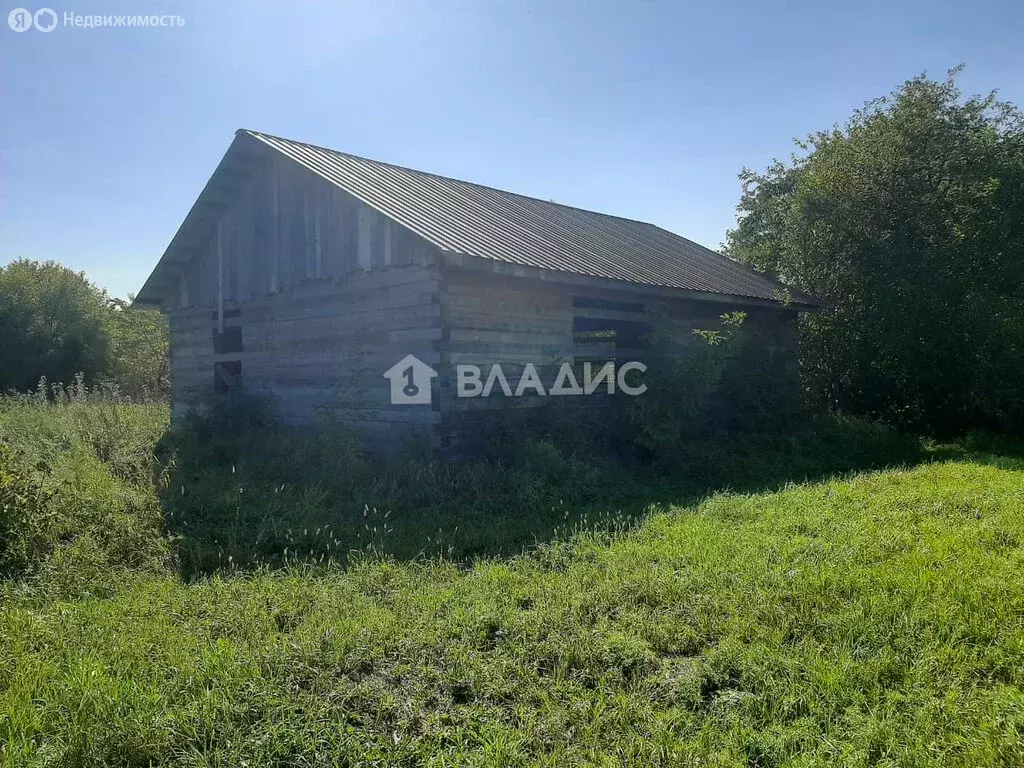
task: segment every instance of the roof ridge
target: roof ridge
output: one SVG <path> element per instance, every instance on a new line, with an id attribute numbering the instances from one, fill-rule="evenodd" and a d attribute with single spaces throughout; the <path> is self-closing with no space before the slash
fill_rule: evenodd
<path id="1" fill-rule="evenodd" d="M 235 134 L 243 132 L 255 136 L 264 136 L 276 140 L 304 146 L 359 160 L 444 180 L 472 186 L 532 201 L 593 215 L 602 216 L 645 226 L 658 227 L 654 223 L 557 202 L 480 183 L 401 165 L 343 151 L 324 146 L 251 129 L 238 129 Z M 702 248 L 707 248 L 697 243 L 693 243 Z"/>

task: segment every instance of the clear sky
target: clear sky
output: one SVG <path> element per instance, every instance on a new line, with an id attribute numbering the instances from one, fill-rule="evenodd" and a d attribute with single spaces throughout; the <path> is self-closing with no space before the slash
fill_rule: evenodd
<path id="1" fill-rule="evenodd" d="M 759 168 L 793 151 L 792 139 L 845 120 L 852 110 L 924 70 L 936 78 L 961 62 L 968 66 L 959 81 L 966 93 L 997 89 L 1008 100 L 1024 105 L 1024 0 L 840 2 L 820 0 L 681 3 L 675 0 L 450 0 L 286 2 L 228 0 L 146 2 L 86 0 L 71 6 L 51 4 L 57 15 L 176 14 L 185 19 L 184 27 L 83 29 L 60 25 L 51 32 L 0 30 L 0 264 L 19 257 L 62 260 L 119 296 L 138 291 L 240 126 L 574 205 L 649 221 L 716 248 L 732 223 L 740 191 L 737 174 L 744 166 Z M 0 23 L 16 5 L 7 2 Z"/>

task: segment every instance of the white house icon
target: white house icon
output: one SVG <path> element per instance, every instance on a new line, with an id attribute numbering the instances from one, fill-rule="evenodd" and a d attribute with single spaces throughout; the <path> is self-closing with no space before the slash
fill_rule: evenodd
<path id="1" fill-rule="evenodd" d="M 391 404 L 430 404 L 432 392 L 431 379 L 439 375 L 432 368 L 411 354 L 405 357 L 386 371 L 383 376 L 390 381 Z"/>

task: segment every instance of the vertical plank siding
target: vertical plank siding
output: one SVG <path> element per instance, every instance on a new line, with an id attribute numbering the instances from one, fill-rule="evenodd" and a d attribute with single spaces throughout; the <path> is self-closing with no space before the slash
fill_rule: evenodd
<path id="1" fill-rule="evenodd" d="M 283 157 L 272 157 L 252 176 L 222 217 L 225 301 L 238 302 L 263 297 L 298 286 L 309 280 L 343 276 L 354 270 L 391 266 L 426 265 L 434 262 L 434 247 L 334 186 L 325 183 L 309 171 Z M 216 306 L 217 272 L 216 232 L 211 231 L 209 240 L 182 271 L 184 287 L 174 308 Z"/>
<path id="2" fill-rule="evenodd" d="M 241 362 L 241 386 L 247 393 L 272 398 L 277 417 L 287 423 L 311 423 L 329 411 L 352 424 L 372 442 L 392 443 L 413 428 L 431 433 L 440 416 L 433 408 L 392 407 L 384 371 L 408 353 L 435 367 L 439 364 L 440 322 L 436 254 L 432 246 L 285 158 L 270 162 L 254 174 L 213 231 L 209 243 L 181 273 L 175 304 L 170 308 L 172 388 L 175 417 L 213 392 L 216 364 Z M 218 285 L 223 293 L 225 329 L 240 328 L 242 352 L 214 353 L 214 333 L 217 328 Z M 217 231 L 220 232 L 222 280 L 218 283 Z"/>

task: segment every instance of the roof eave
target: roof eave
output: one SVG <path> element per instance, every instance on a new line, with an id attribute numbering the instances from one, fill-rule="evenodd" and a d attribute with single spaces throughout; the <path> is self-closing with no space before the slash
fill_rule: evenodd
<path id="1" fill-rule="evenodd" d="M 202 247 L 212 227 L 239 188 L 251 175 L 257 158 L 267 156 L 267 150 L 244 130 L 239 130 L 201 192 L 186 215 L 168 246 L 131 305 L 164 306 L 168 291 L 172 289 L 176 272 L 173 268 L 188 263 L 198 248 Z"/>
<path id="2" fill-rule="evenodd" d="M 582 274 L 574 271 L 529 266 L 456 251 L 440 250 L 442 264 L 450 268 L 530 279 L 556 281 L 597 288 L 624 290 L 632 292 L 652 294 L 664 297 L 681 298 L 745 307 L 766 307 L 799 311 L 820 311 L 820 305 L 811 297 L 800 294 L 805 300 L 770 299 L 753 296 L 703 291 L 665 285 Z"/>

